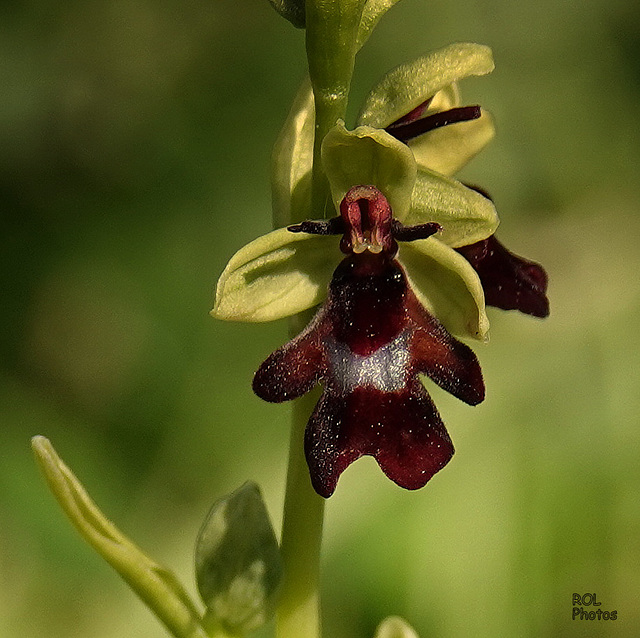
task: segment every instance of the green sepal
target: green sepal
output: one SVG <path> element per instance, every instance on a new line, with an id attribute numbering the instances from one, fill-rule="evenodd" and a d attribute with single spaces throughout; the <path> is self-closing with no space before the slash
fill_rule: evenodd
<path id="1" fill-rule="evenodd" d="M 198 536 L 195 553 L 196 574 L 198 589 L 207 608 L 204 620 L 205 626 L 222 626 L 225 631 L 235 635 L 243 635 L 261 626 L 271 618 L 275 611 L 278 593 L 282 575 L 282 564 L 279 547 L 259 489 L 255 483 L 247 482 L 240 488 L 215 503 L 208 514 Z"/>
<path id="2" fill-rule="evenodd" d="M 456 43 L 443 48 L 396 68 L 384 76 L 368 95 L 363 108 L 358 118 L 358 124 L 384 128 L 402 117 L 447 86 L 468 76 L 488 74 L 494 67 L 491 50 L 483 45 L 468 43 Z"/>
<path id="3" fill-rule="evenodd" d="M 382 130 L 366 126 L 359 127 L 352 131 L 346 129 L 343 122 L 339 123 L 327 133 L 322 146 L 322 160 L 325 173 L 328 179 L 335 208 L 339 211 L 340 202 L 352 187 L 358 185 L 372 185 L 379 189 L 388 200 L 395 217 L 402 220 L 408 215 L 411 204 L 411 195 L 416 177 L 416 164 L 411 151 L 407 146 Z"/>
<path id="4" fill-rule="evenodd" d="M 298 28 L 305 28 L 305 0 L 269 0 L 270 3 L 278 13 Z"/>
<path id="5" fill-rule="evenodd" d="M 332 274 L 341 257 L 337 237 L 292 233 L 283 227 L 260 237 L 241 248 L 230 260 L 218 281 L 215 305 L 211 313 L 215 318 L 234 321 L 258 322 L 269 321 L 293 315 L 316 305 L 324 299 Z"/>
<path id="6" fill-rule="evenodd" d="M 398 258 L 405 270 L 411 288 L 422 305 L 442 323 L 449 332 L 455 335 L 487 341 L 489 325 L 485 310 L 484 293 L 480 280 L 476 272 L 465 258 L 435 237 L 426 239 L 400 243 Z"/>
<path id="7" fill-rule="evenodd" d="M 456 173 L 481 151 L 494 136 L 495 130 L 492 118 L 488 112 L 481 110 L 480 118 L 468 121 L 455 123 L 432 130 L 408 142 L 409 147 L 413 152 L 417 164 L 446 175 L 452 175 Z"/>
<path id="8" fill-rule="evenodd" d="M 390 616 L 383 620 L 377 628 L 374 638 L 418 638 L 418 635 L 415 631 L 405 620 L 400 617 L 394 616 Z"/>
<path id="9" fill-rule="evenodd" d="M 278 228 L 310 218 L 311 201 L 311 173 L 313 160 L 314 126 L 315 113 L 313 93 L 308 77 L 303 83 L 297 93 L 290 111 L 273 148 L 271 167 L 271 176 L 273 219 L 273 226 Z"/>
<path id="10" fill-rule="evenodd" d="M 377 24 L 384 14 L 400 0 L 367 0 L 364 6 L 356 40 L 358 51 L 365 44 Z"/>
<path id="11" fill-rule="evenodd" d="M 208 638 L 200 622 L 200 616 L 195 606 L 172 572 L 163 567 L 144 554 L 135 544 L 126 537 L 108 520 L 91 499 L 82 485 L 56 453 L 49 440 L 42 436 L 32 438 L 32 447 L 37 461 L 54 496 L 79 533 L 119 574 L 165 625 L 173 635 L 179 638 Z"/>
<path id="12" fill-rule="evenodd" d="M 493 234 L 499 223 L 498 216 L 492 201 L 454 179 L 431 171 L 418 170 L 409 214 L 400 220 L 406 225 L 415 225 L 431 221 L 439 223 L 442 228 L 436 237 L 442 242 L 453 247 L 465 246 L 484 239 Z"/>
<path id="13" fill-rule="evenodd" d="M 430 114 L 435 112 L 444 111 L 461 105 L 461 100 L 460 91 L 457 83 L 455 82 L 444 87 L 435 93 L 432 98 L 427 110 L 425 111 L 424 115 Z"/>

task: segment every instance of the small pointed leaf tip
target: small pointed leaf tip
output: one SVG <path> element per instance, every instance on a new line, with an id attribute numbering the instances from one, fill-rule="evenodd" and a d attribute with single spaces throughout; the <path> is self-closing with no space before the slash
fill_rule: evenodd
<path id="1" fill-rule="evenodd" d="M 305 28 L 305 0 L 269 0 L 270 3 L 279 14 L 293 24 L 296 28 Z"/>
<path id="2" fill-rule="evenodd" d="M 207 608 L 204 621 L 205 626 L 221 626 L 230 633 L 241 635 L 258 628 L 270 619 L 274 612 L 282 573 L 282 566 L 278 544 L 258 487 L 255 483 L 248 482 L 232 493 L 216 502 L 208 514 L 197 539 L 195 558 L 198 589 Z"/>

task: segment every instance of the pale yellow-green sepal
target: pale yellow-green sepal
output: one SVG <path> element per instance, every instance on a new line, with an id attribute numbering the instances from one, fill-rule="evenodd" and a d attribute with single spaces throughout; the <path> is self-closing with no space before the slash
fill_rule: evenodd
<path id="1" fill-rule="evenodd" d="M 71 471 L 58 456 L 48 439 L 42 436 L 32 438 L 32 445 L 36 458 L 52 492 L 68 517 L 81 535 L 119 574 L 175 636 L 181 638 L 207 638 L 207 634 L 200 623 L 200 615 L 173 573 L 160 565 L 147 556 L 106 518 L 91 499 L 82 485 Z"/>
<path id="2" fill-rule="evenodd" d="M 384 128 L 410 112 L 419 105 L 445 87 L 466 77 L 474 75 L 483 75 L 492 71 L 494 67 L 491 51 L 487 46 L 470 43 L 456 43 L 435 51 L 413 61 L 398 67 L 386 74 L 368 95 L 358 120 L 358 124 Z"/>
<path id="3" fill-rule="evenodd" d="M 260 237 L 241 248 L 231 259 L 222 274 L 217 285 L 215 305 L 211 313 L 215 318 L 232 321 L 261 322 L 274 320 L 293 315 L 316 305 L 324 299 L 331 276 L 341 257 L 337 237 L 292 233 L 284 227 Z"/>
<path id="4" fill-rule="evenodd" d="M 494 136 L 495 130 L 492 118 L 488 112 L 482 110 L 480 118 L 473 120 L 455 123 L 432 130 L 409 141 L 408 144 L 413 152 L 417 164 L 446 175 L 452 175 L 456 173 L 481 151 Z"/>
<path id="5" fill-rule="evenodd" d="M 461 105 L 461 100 L 460 91 L 457 83 L 455 82 L 444 87 L 435 93 L 423 115 L 427 115 L 436 112 L 448 110 Z"/>
<path id="6" fill-rule="evenodd" d="M 412 627 L 403 619 L 397 616 L 390 616 L 383 620 L 377 628 L 374 638 L 418 638 L 418 635 Z"/>
<path id="7" fill-rule="evenodd" d="M 291 109 L 273 148 L 271 167 L 271 175 L 273 218 L 274 227 L 278 228 L 308 218 L 310 214 L 311 190 L 311 172 L 313 160 L 314 128 L 315 111 L 313 94 L 310 82 L 307 77 L 298 91 Z"/>
<path id="8" fill-rule="evenodd" d="M 411 195 L 416 177 L 416 164 L 412 153 L 407 146 L 382 130 L 366 126 L 359 127 L 349 132 L 341 121 L 325 136 L 322 147 L 322 158 L 323 166 L 329 182 L 335 207 L 339 210 L 340 203 L 351 188 L 358 185 L 373 185 L 385 195 L 395 216 L 401 219 L 408 214 L 411 203 Z"/>
<path id="9" fill-rule="evenodd" d="M 442 228 L 436 237 L 442 242 L 453 247 L 465 246 L 487 238 L 495 232 L 499 222 L 493 202 L 454 179 L 431 171 L 419 170 L 414 188 L 410 212 L 406 217 L 400 220 L 406 225 L 415 225 L 431 221 L 439 223 Z"/>
<path id="10" fill-rule="evenodd" d="M 373 30 L 379 21 L 386 12 L 400 0 L 367 0 L 364 6 L 357 36 L 357 51 L 363 46 L 371 34 Z"/>
<path id="11" fill-rule="evenodd" d="M 441 322 L 450 333 L 463 337 L 470 337 L 482 340 L 487 340 L 489 325 L 485 310 L 484 292 L 478 275 L 465 258 L 436 238 L 430 238 L 400 244 L 399 259 L 405 270 L 410 286 L 423 306 Z"/>

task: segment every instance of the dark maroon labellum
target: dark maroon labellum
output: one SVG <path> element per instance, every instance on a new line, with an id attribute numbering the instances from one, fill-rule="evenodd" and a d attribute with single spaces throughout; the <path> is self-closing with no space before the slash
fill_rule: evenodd
<path id="1" fill-rule="evenodd" d="M 439 230 L 437 223 L 406 228 L 393 219 L 386 198 L 374 187 L 355 187 L 344 199 L 339 221 L 305 222 L 290 229 L 294 232 L 344 233 L 341 245 L 347 255 L 334 272 L 326 301 L 303 332 L 267 358 L 255 375 L 253 385 L 256 394 L 267 401 L 280 402 L 300 397 L 320 382 L 323 392 L 307 425 L 305 437 L 305 452 L 314 489 L 325 498 L 332 494 L 342 471 L 361 455 L 372 455 L 390 479 L 406 489 L 419 489 L 451 459 L 454 448 L 435 407 L 419 378 L 420 373 L 426 375 L 441 387 L 467 403 L 475 405 L 484 399 L 484 384 L 477 359 L 469 348 L 452 337 L 440 323 L 423 308 L 409 287 L 402 267 L 394 258 L 398 241 L 428 236 Z"/>

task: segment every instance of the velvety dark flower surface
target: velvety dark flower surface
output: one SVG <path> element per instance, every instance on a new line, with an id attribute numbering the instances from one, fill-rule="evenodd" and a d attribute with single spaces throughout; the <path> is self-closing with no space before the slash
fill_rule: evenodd
<path id="1" fill-rule="evenodd" d="M 549 302 L 546 294 L 548 280 L 546 272 L 542 266 L 512 253 L 507 249 L 493 235 L 486 239 L 457 249 L 470 263 L 478 273 L 485 293 L 485 303 L 505 310 L 517 310 L 530 315 L 542 318 L 549 316 Z"/>
<path id="2" fill-rule="evenodd" d="M 323 385 L 323 393 L 308 423 L 305 438 L 305 452 L 314 489 L 325 498 L 332 494 L 341 473 L 351 462 L 364 455 L 372 455 L 387 476 L 401 486 L 410 489 L 420 488 L 449 461 L 455 450 L 433 403 L 417 375 L 424 374 L 444 389 L 473 406 L 484 399 L 484 387 L 477 359 L 469 348 L 451 336 L 441 324 L 423 308 L 410 288 L 401 265 L 395 259 L 397 237 L 422 238 L 437 231 L 437 225 L 427 224 L 411 229 L 392 221 L 387 202 L 380 192 L 370 187 L 359 187 L 348 193 L 341 208 L 344 234 L 341 246 L 348 254 L 334 272 L 326 301 L 306 329 L 297 337 L 271 355 L 260 367 L 255 376 L 253 386 L 256 394 L 267 401 L 280 402 L 300 397 L 319 383 Z M 322 227 L 300 225 L 308 232 L 336 231 L 340 224 L 332 220 Z"/>

